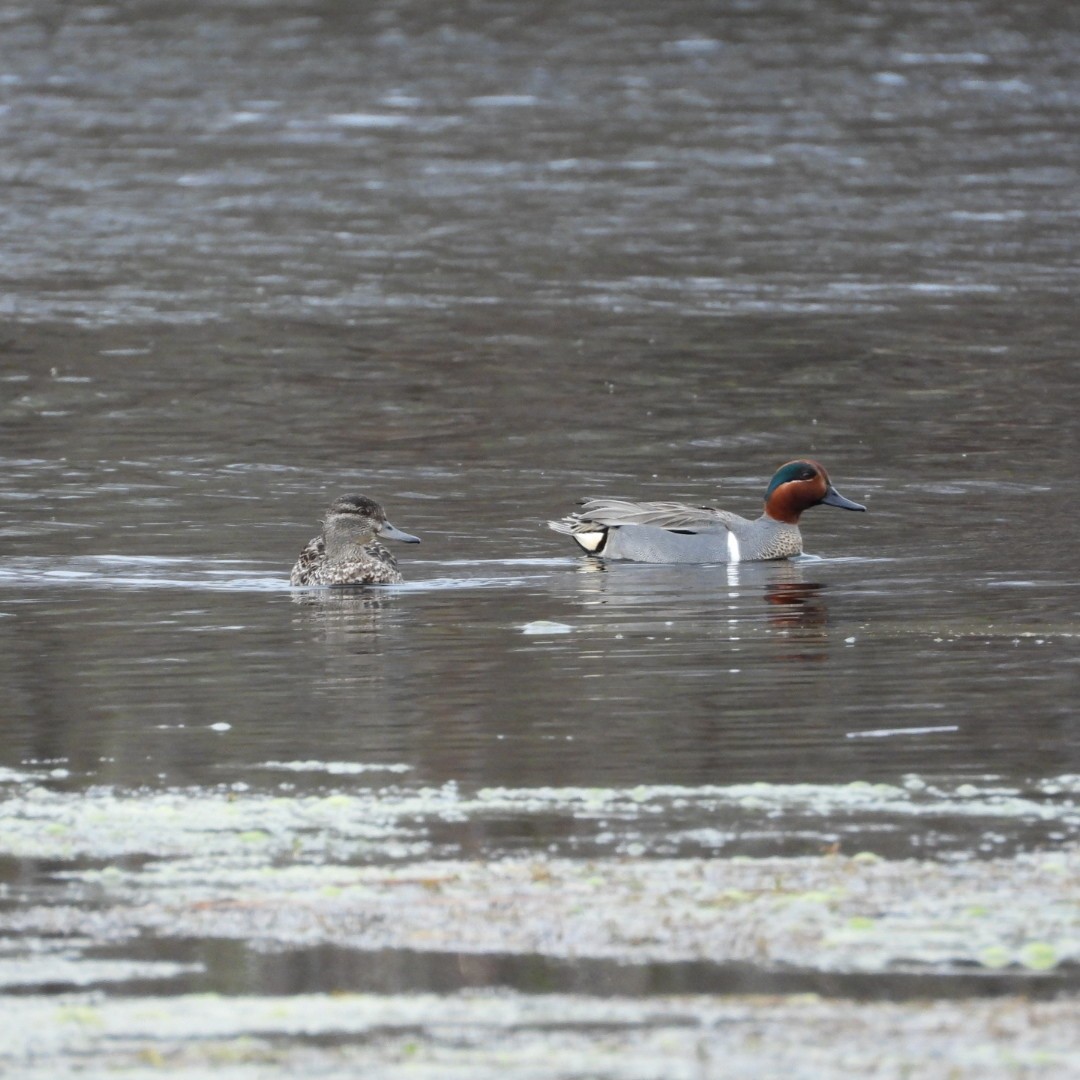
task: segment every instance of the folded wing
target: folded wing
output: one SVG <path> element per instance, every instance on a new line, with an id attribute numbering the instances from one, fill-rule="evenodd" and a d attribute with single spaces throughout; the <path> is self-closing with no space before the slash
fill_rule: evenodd
<path id="1" fill-rule="evenodd" d="M 696 507 L 674 502 L 637 502 L 613 498 L 582 499 L 580 510 L 557 522 L 549 522 L 549 526 L 560 533 L 569 534 L 589 532 L 602 528 L 616 528 L 627 525 L 638 525 L 685 533 L 714 532 L 727 528 L 729 522 L 738 516 L 729 512 L 706 506 Z"/>

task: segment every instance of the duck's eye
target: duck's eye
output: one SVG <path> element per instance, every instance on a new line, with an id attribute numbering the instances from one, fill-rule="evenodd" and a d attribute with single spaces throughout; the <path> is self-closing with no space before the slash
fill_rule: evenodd
<path id="1" fill-rule="evenodd" d="M 811 480 L 815 478 L 817 474 L 813 469 L 804 469 L 799 474 L 798 479 L 805 481 L 806 480 Z"/>

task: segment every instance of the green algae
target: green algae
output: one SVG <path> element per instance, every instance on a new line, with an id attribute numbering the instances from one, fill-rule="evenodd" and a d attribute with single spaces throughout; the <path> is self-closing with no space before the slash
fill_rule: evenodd
<path id="1" fill-rule="evenodd" d="M 198 789 L 56 792 L 29 779 L 11 786 L 0 854 L 60 861 L 48 901 L 0 912 L 0 929 L 30 941 L 68 934 L 71 954 L 61 969 L 28 952 L 20 960 L 40 983 L 59 970 L 65 980 L 124 978 L 83 956 L 95 944 L 166 935 L 203 939 L 238 939 L 260 949 L 310 948 L 322 944 L 356 948 L 607 958 L 627 963 L 698 961 L 884 975 L 904 966 L 936 971 L 1015 969 L 1036 978 L 1080 962 L 1080 930 L 1074 897 L 1080 893 L 1080 845 L 1064 841 L 1055 850 L 974 860 L 889 859 L 862 850 L 854 855 L 661 857 L 649 852 L 639 824 L 678 801 L 701 812 L 728 812 L 748 797 L 781 814 L 796 807 L 803 815 L 905 813 L 915 829 L 923 813 L 936 820 L 948 809 L 1054 823 L 1055 829 L 1070 832 L 1080 777 L 1054 777 L 1052 801 L 992 783 L 962 785 L 952 791 L 930 783 L 783 786 L 488 789 L 471 794 L 450 783 L 441 787 L 367 786 L 313 794 Z M 588 860 L 546 853 L 451 859 L 432 837 L 437 823 L 528 819 L 532 814 L 603 822 L 605 847 Z M 94 896 L 99 908 L 87 911 L 86 896 Z M 165 967 L 146 977 L 170 977 Z"/>
<path id="2" fill-rule="evenodd" d="M 1037 971 L 1045 971 L 1056 967 L 1061 961 L 1061 953 L 1059 948 L 1049 942 L 1028 942 L 1021 948 L 1019 956 L 1020 962 L 1024 967 Z"/>
<path id="3" fill-rule="evenodd" d="M 877 925 L 875 920 L 866 916 L 852 916 L 846 921 L 845 925 L 847 929 L 855 931 L 870 931 L 875 930 Z"/>
<path id="4" fill-rule="evenodd" d="M 166 933 L 194 938 L 238 938 L 269 949 L 323 943 L 360 949 L 417 948 L 444 951 L 607 957 L 628 962 L 699 960 L 776 964 L 842 972 L 886 972 L 898 964 L 917 964 L 948 972 L 968 965 L 997 966 L 999 955 L 1035 973 L 1080 961 L 1080 935 L 1074 898 L 1080 886 L 1080 848 L 1054 854 L 1070 871 L 1042 875 L 1037 854 L 949 864 L 914 860 L 862 863 L 840 856 L 752 859 L 593 859 L 409 860 L 397 866 L 283 863 L 251 858 L 251 848 L 237 843 L 244 856 L 225 860 L 192 852 L 182 859 L 153 861 L 118 874 L 116 866 L 68 872 L 65 879 L 82 888 L 107 880 L 109 908 L 101 923 L 112 933 Z M 23 910 L 20 926 L 56 932 L 87 925 L 78 906 Z"/>
<path id="5" fill-rule="evenodd" d="M 987 968 L 994 969 L 1003 969 L 1013 962 L 1013 955 L 1009 949 L 999 945 L 991 945 L 979 950 L 976 959 L 978 963 Z"/>

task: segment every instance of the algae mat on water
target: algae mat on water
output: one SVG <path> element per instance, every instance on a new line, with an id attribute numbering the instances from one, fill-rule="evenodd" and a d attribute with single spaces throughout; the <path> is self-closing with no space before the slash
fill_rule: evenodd
<path id="1" fill-rule="evenodd" d="M 813 997 L 657 997 L 635 1000 L 556 995 L 530 996 L 502 992 L 440 995 L 355 995 L 221 998 L 212 995 L 135 999 L 70 994 L 54 999 L 0 997 L 1 1061 L 23 1080 L 44 1080 L 66 1075 L 123 1077 L 132 1080 L 162 1076 L 246 1080 L 303 1075 L 338 1080 L 586 1080 L 759 1080 L 763 1077 L 909 1077 L 978 1080 L 999 1077 L 1066 1077 L 1080 1073 L 1080 1037 L 1076 999 L 1034 1003 L 1013 998 L 984 1001 L 862 1004 Z"/>
<path id="2" fill-rule="evenodd" d="M 261 794 L 244 789 L 56 792 L 27 780 L 15 783 L 0 834 L 0 854 L 50 863 L 40 887 L 0 912 L 0 928 L 22 935 L 12 961 L 31 971 L 19 985 L 51 981 L 44 967 L 36 980 L 31 969 L 54 953 L 60 935 L 78 935 L 84 949 L 133 936 L 234 939 L 264 950 L 330 945 L 355 949 L 403 949 L 612 959 L 628 963 L 680 961 L 738 962 L 836 972 L 890 972 L 904 965 L 941 970 L 1069 971 L 1080 959 L 1080 846 L 1076 839 L 1075 776 L 1043 782 L 1036 796 L 964 784 L 947 798 L 923 784 L 812 786 L 745 785 L 735 788 L 606 790 L 502 789 L 466 794 L 455 788 L 360 787 L 317 795 Z M 794 814 L 802 828 L 852 817 L 873 837 L 874 816 L 916 831 L 937 829 L 949 808 L 980 820 L 986 835 L 1011 823 L 1058 833 L 1058 846 L 986 857 L 886 859 L 868 852 L 755 858 L 737 854 L 735 823 L 790 834 Z M 521 846 L 464 858 L 461 843 L 436 836 L 465 825 L 481 836 L 490 824 L 556 815 L 584 826 L 594 855 L 579 857 Z M 698 846 L 716 849 L 711 857 L 667 857 L 658 853 L 691 803 Z"/>
<path id="3" fill-rule="evenodd" d="M 1033 1002 L 1014 993 L 1075 993 L 1080 947 L 1080 846 L 1076 843 L 1076 777 L 1044 781 L 1027 791 L 967 783 L 945 792 L 912 777 L 903 785 L 463 791 L 347 783 L 314 795 L 246 788 L 53 791 L 44 777 L 9 775 L 0 853 L 39 869 L 30 886 L 9 881 L 0 920 L 7 956 L 0 965 L 0 986 L 22 991 L 0 1001 L 0 1068 L 30 1079 L 63 1075 L 266 1077 L 302 1073 L 330 1076 L 522 1078 L 802 1076 L 1062 1076 L 1080 1073 L 1080 1029 L 1076 996 Z M 496 980 L 484 991 L 359 993 L 346 980 L 332 996 L 267 987 L 235 970 L 234 996 L 160 994 L 200 974 L 200 957 L 170 951 L 181 938 L 269 956 L 329 949 L 557 960 L 576 969 L 602 961 L 646 972 L 653 963 L 741 964 L 762 972 L 815 972 L 834 999 L 792 994 L 763 998 L 707 991 L 678 997 L 646 981 L 639 997 L 517 992 Z M 928 838 L 953 808 L 993 840 L 1017 824 L 1039 837 L 1037 851 L 913 859 L 821 849 L 828 836 L 872 838 L 876 830 L 904 828 Z M 543 821 L 555 814 L 580 828 L 593 854 L 574 857 L 572 836 L 554 850 L 503 843 L 466 859 L 455 828 L 484 838 L 491 823 Z M 888 995 L 898 976 L 918 974 L 928 995 L 946 997 L 973 975 L 1002 998 L 856 1002 L 841 997 L 855 976 L 872 977 Z M 794 820 L 819 853 L 789 857 L 736 854 L 752 829 L 791 833 Z M 680 828 L 712 857 L 662 854 Z M 152 980 L 154 997 L 121 996 Z M 112 986 L 112 995 L 55 991 Z"/>

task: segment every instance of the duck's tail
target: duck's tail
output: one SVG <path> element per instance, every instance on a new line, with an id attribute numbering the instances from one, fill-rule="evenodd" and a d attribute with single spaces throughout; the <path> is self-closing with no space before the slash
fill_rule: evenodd
<path id="1" fill-rule="evenodd" d="M 578 516 L 572 515 L 557 521 L 551 519 L 547 523 L 548 527 L 558 533 L 569 536 L 587 553 L 596 554 L 601 551 L 606 540 L 608 531 L 606 527 L 583 522 Z"/>

